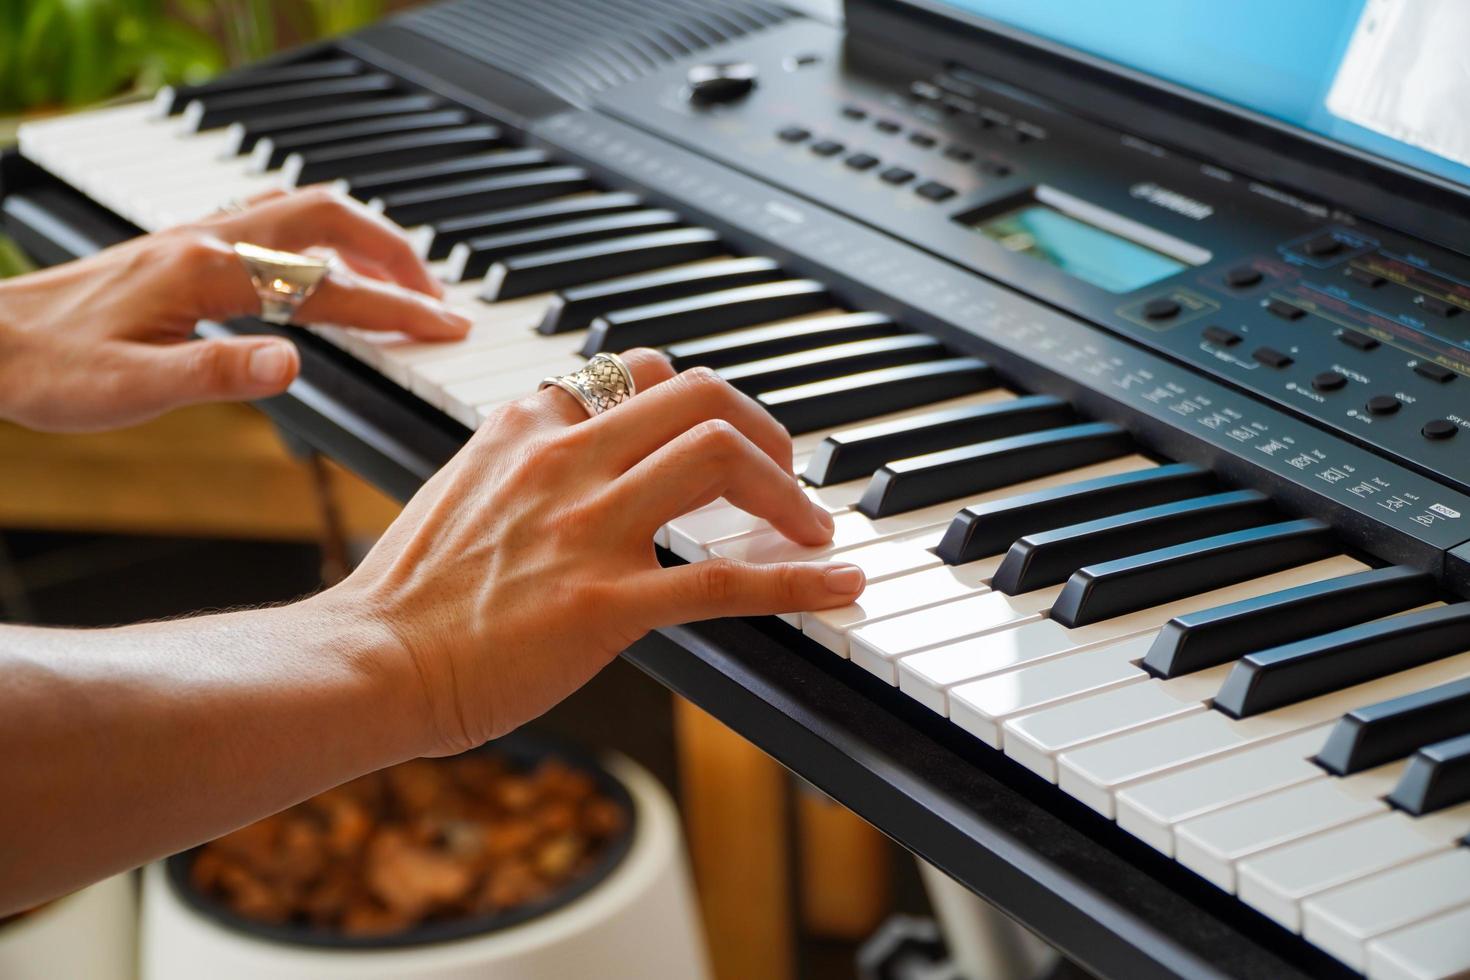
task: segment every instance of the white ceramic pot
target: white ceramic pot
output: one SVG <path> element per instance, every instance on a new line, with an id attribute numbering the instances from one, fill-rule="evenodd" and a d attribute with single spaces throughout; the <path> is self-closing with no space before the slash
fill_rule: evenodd
<path id="1" fill-rule="evenodd" d="M 0 978 L 7 980 L 56 980 L 60 978 L 85 978 L 89 980 L 133 980 L 137 974 L 137 876 L 129 873 L 106 879 L 0 927 Z"/>
<path id="2" fill-rule="evenodd" d="M 435 944 L 371 949 L 336 949 L 275 942 L 231 928 L 180 900 L 161 863 L 146 868 L 143 893 L 141 976 L 144 980 L 255 980 L 265 976 L 278 980 L 470 980 L 563 980 L 587 976 L 610 980 L 705 980 L 709 971 L 675 808 L 665 791 L 648 773 L 623 757 L 610 757 L 605 767 L 626 787 L 634 803 L 633 840 L 625 857 L 607 877 L 567 905 L 515 926 L 477 936 Z"/>

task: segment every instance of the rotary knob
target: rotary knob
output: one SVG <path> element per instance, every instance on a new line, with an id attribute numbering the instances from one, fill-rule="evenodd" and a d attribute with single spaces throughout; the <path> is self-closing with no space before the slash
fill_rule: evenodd
<path id="1" fill-rule="evenodd" d="M 689 69 L 687 76 L 689 101 L 698 105 L 710 105 L 734 102 L 748 95 L 757 83 L 757 71 L 755 66 L 748 62 L 721 62 L 701 64 Z"/>

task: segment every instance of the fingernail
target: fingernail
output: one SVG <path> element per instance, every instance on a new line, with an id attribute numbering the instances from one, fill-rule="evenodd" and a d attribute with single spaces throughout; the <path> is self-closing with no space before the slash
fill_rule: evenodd
<path id="1" fill-rule="evenodd" d="M 835 527 L 833 519 L 829 512 L 813 502 L 812 507 L 814 515 L 819 525 L 827 532 L 832 532 Z"/>
<path id="2" fill-rule="evenodd" d="M 291 354 L 284 344 L 274 343 L 257 347 L 250 353 L 248 361 L 248 371 L 251 381 L 260 384 L 277 384 L 284 380 L 291 364 Z"/>
<path id="3" fill-rule="evenodd" d="M 824 581 L 829 591 L 835 594 L 850 595 L 859 592 L 865 584 L 865 576 L 861 569 L 852 565 L 835 565 L 828 568 L 824 575 Z"/>

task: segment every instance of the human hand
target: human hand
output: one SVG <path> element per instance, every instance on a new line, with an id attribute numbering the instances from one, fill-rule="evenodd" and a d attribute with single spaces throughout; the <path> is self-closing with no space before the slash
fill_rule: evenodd
<path id="1" fill-rule="evenodd" d="M 295 346 L 278 336 L 190 340 L 196 322 L 256 314 L 261 306 L 245 268 L 231 247 L 238 240 L 287 251 L 333 249 L 341 261 L 300 309 L 296 320 L 402 332 L 423 339 L 458 339 L 468 330 L 469 320 L 439 303 L 442 291 L 395 225 L 354 200 L 320 187 L 293 193 L 274 192 L 257 199 L 246 208 L 129 241 L 91 257 L 0 283 L 0 417 L 50 431 L 87 431 L 132 424 L 191 403 L 262 398 L 281 393 L 300 370 Z"/>
<path id="2" fill-rule="evenodd" d="M 453 754 L 511 730 L 564 698 L 651 628 L 696 620 L 817 609 L 848 604 L 863 590 L 862 572 L 854 566 L 824 563 L 748 564 L 717 559 L 665 570 L 656 559 L 652 538 L 661 524 L 721 497 L 762 518 L 799 543 L 819 545 L 832 539 L 832 519 L 805 495 L 793 474 L 790 436 L 758 404 L 703 368 L 675 376 L 666 358 L 640 349 L 625 355 L 640 393 L 593 420 L 559 389 L 549 388 L 504 407 L 486 420 L 465 448 L 425 485 L 348 580 L 311 600 L 318 621 L 348 625 L 379 624 L 388 638 L 388 661 L 376 663 L 430 720 L 422 754 Z"/>

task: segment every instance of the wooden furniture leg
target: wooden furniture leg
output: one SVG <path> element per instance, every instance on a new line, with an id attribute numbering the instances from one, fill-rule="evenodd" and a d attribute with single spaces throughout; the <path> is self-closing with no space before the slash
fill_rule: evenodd
<path id="1" fill-rule="evenodd" d="M 803 926 L 808 933 L 825 938 L 859 942 L 869 937 L 891 910 L 892 892 L 891 850 L 883 835 L 859 816 L 803 781 L 796 788 L 796 818 L 799 861 L 799 890 Z"/>
<path id="2" fill-rule="evenodd" d="M 796 973 L 790 870 L 788 773 L 762 751 L 697 707 L 676 696 L 674 706 L 675 728 L 678 745 L 682 808 L 708 945 L 716 977 L 720 980 L 794 980 Z"/>

